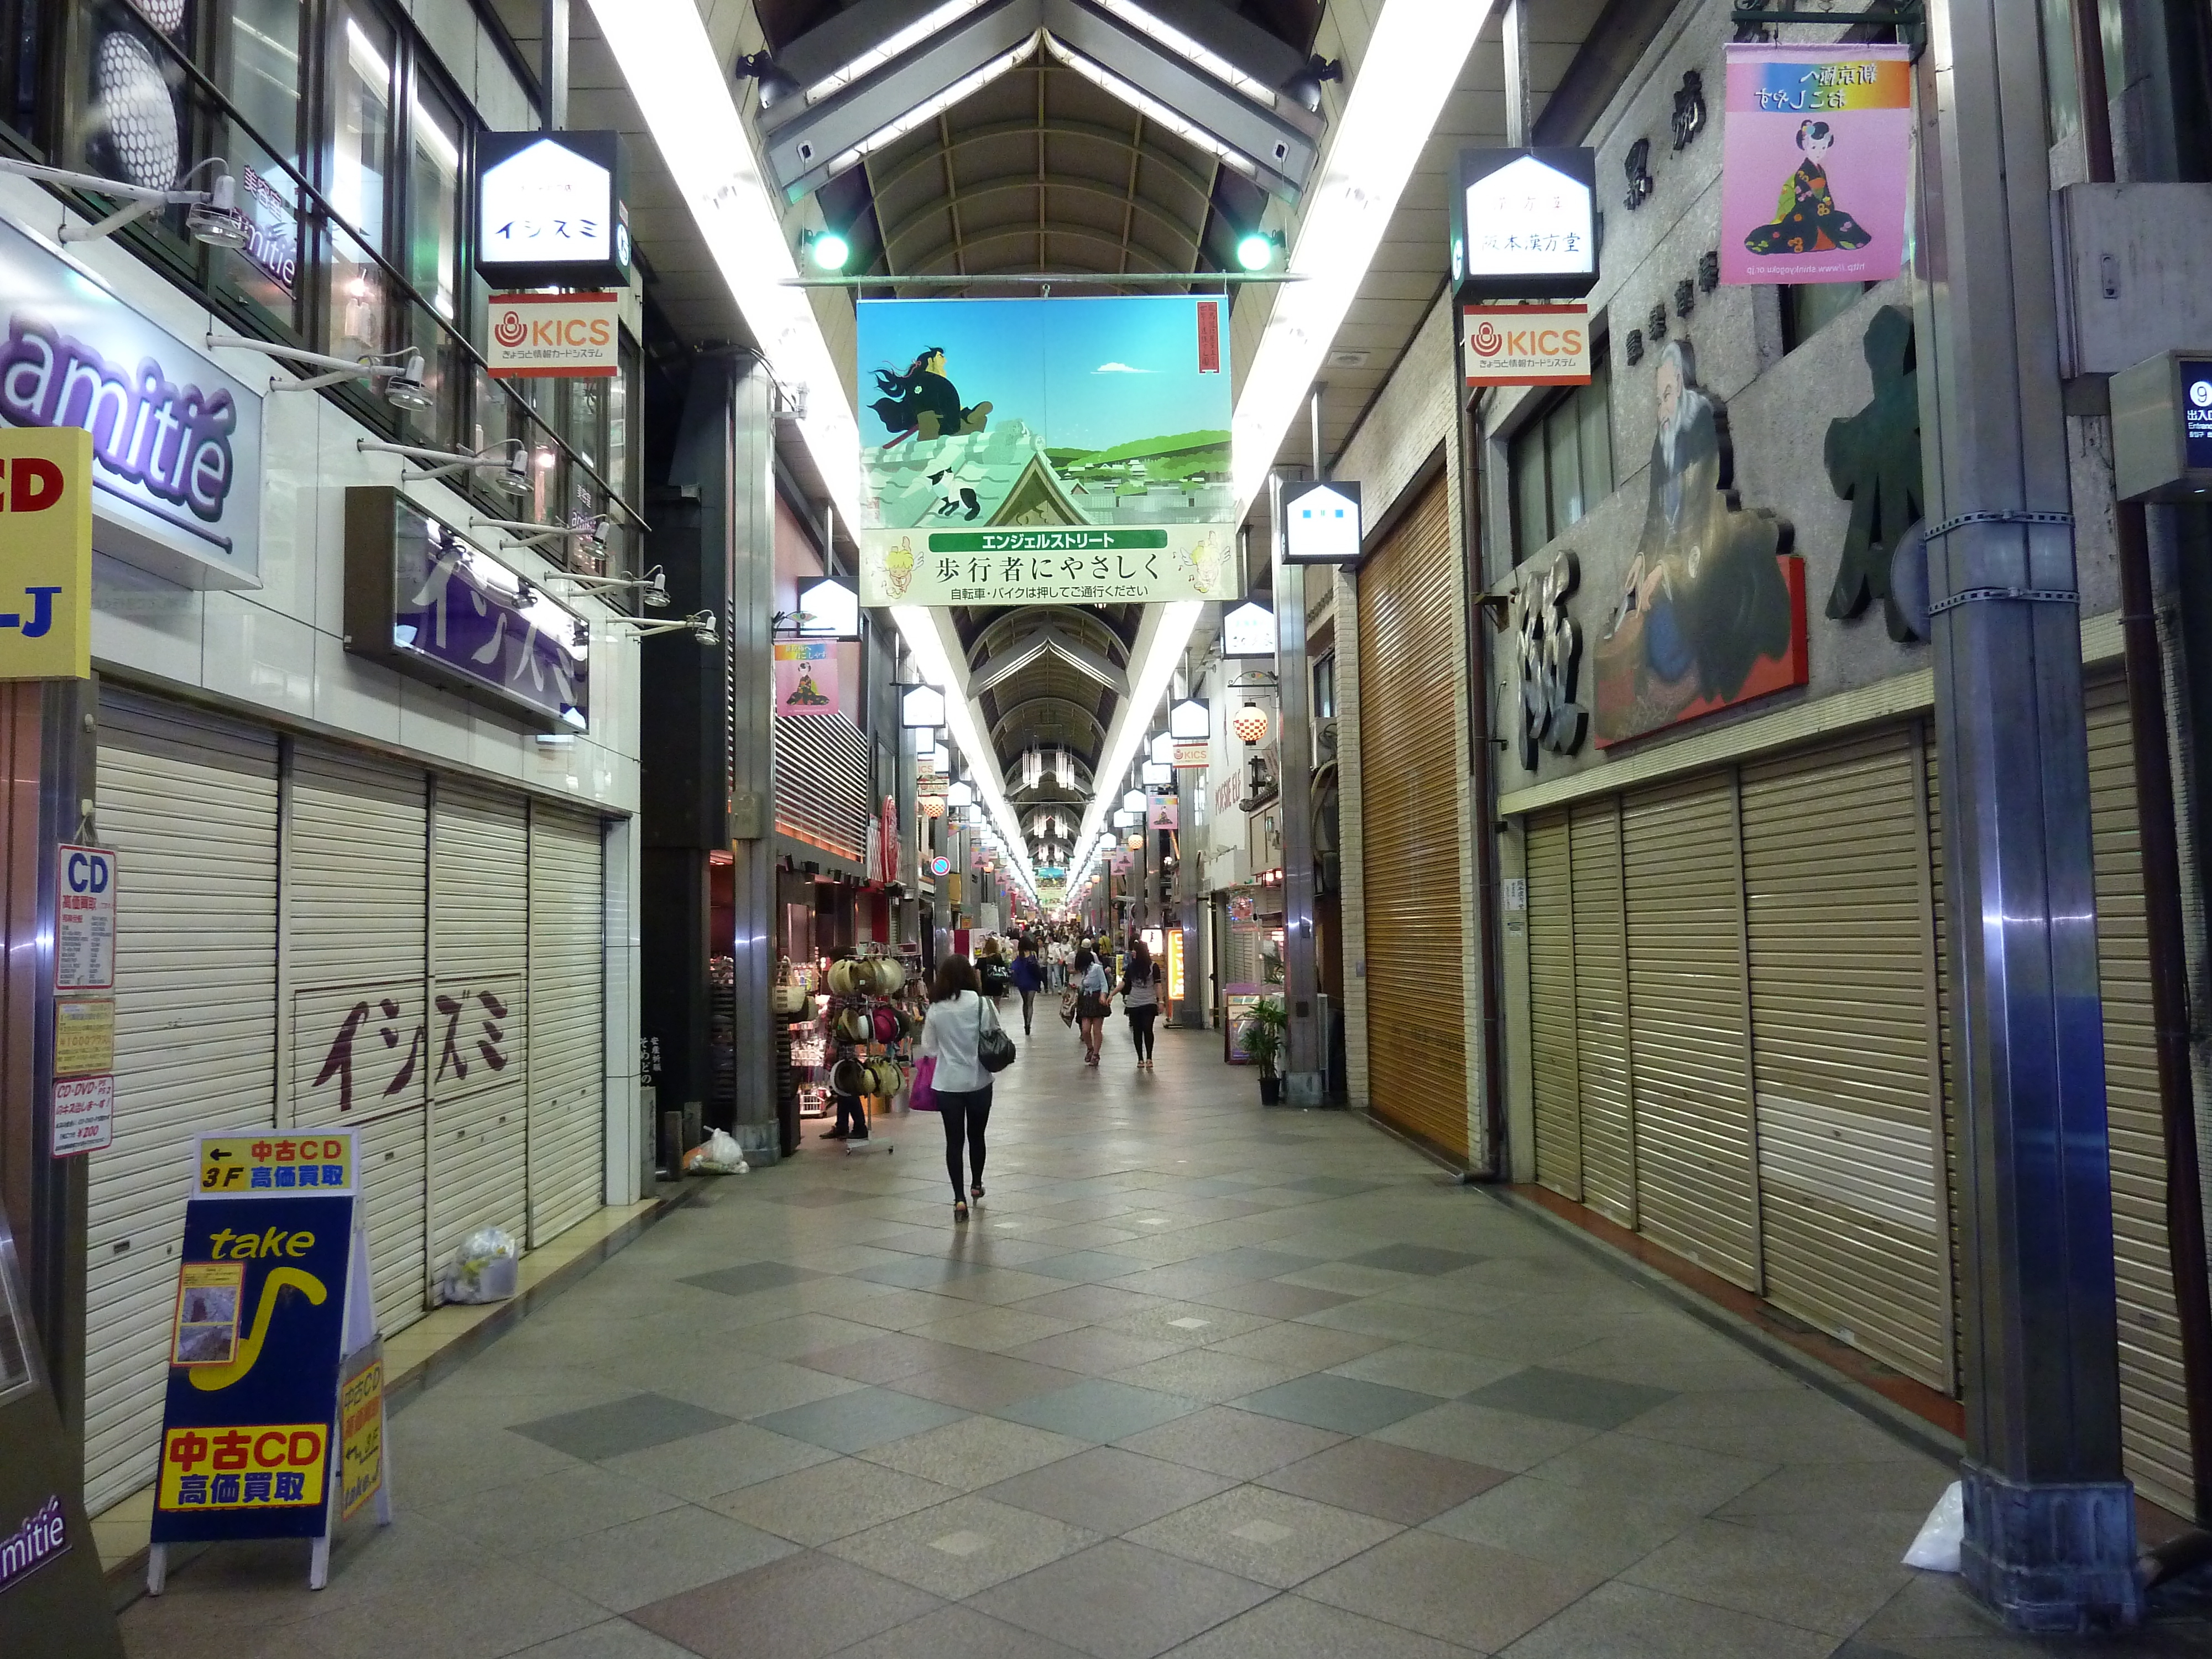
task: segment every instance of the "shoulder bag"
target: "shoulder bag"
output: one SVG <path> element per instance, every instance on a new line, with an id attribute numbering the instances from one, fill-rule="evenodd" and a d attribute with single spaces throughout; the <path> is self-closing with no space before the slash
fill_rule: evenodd
<path id="1" fill-rule="evenodd" d="M 1002 1071 L 1012 1064 L 1017 1056 L 1016 1045 L 1004 1030 L 995 1024 L 987 1030 L 983 1024 L 984 1007 L 979 1000 L 977 1050 L 978 1060 L 986 1071 L 994 1073 Z"/>

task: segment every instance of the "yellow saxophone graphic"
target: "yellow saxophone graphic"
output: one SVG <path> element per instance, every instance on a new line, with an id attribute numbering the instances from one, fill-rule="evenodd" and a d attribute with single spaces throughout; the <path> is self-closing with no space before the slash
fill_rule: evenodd
<path id="1" fill-rule="evenodd" d="M 279 1291 L 289 1285 L 302 1291 L 314 1304 L 325 1301 L 327 1292 L 319 1278 L 290 1266 L 271 1269 L 264 1279 L 250 1334 L 240 1341 L 234 1361 L 223 1365 L 195 1367 L 189 1372 L 193 1387 L 206 1392 L 227 1388 L 246 1377 L 257 1361 L 274 1313 Z"/>

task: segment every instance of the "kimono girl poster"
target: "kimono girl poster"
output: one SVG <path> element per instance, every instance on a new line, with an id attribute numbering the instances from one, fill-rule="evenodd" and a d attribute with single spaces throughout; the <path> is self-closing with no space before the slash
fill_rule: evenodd
<path id="1" fill-rule="evenodd" d="M 1757 44 L 1728 46 L 1721 251 L 1723 282 L 1738 284 L 1875 281 L 1895 276 L 1903 269 L 1911 173 L 1911 90 L 1909 47 L 1869 43 L 1808 46 Z"/>

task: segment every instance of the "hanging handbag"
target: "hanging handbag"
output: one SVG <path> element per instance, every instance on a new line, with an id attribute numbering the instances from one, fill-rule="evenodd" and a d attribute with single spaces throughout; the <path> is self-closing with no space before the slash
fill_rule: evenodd
<path id="1" fill-rule="evenodd" d="M 1064 1024 L 1072 1026 L 1076 1019 L 1080 996 L 1079 989 L 1074 985 L 1070 985 L 1063 990 L 1060 1000 L 1060 1014 Z"/>
<path id="2" fill-rule="evenodd" d="M 935 1111 L 939 1109 L 933 1082 L 936 1061 L 935 1055 L 927 1055 L 918 1060 L 908 1090 L 908 1105 L 910 1110 Z"/>
<path id="3" fill-rule="evenodd" d="M 810 999 L 804 988 L 793 982 L 788 957 L 780 960 L 776 979 L 771 988 L 771 1006 L 774 1015 L 793 1018 L 806 1011 Z"/>
<path id="4" fill-rule="evenodd" d="M 991 1029 L 986 1030 L 983 1025 L 984 1007 L 979 1000 L 977 1053 L 978 1061 L 987 1072 L 997 1073 L 1012 1064 L 1017 1056 L 1016 1045 L 1004 1030 L 994 1024 Z"/>

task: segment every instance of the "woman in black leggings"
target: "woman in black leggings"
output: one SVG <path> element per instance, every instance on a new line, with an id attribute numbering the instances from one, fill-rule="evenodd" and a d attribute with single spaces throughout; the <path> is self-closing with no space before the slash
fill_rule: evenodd
<path id="1" fill-rule="evenodd" d="M 946 1163 L 953 1193 L 955 1221 L 969 1219 L 968 1196 L 980 1202 L 984 1195 L 985 1134 L 992 1102 L 992 1075 L 977 1059 L 980 1038 L 984 1030 L 998 1028 L 997 1014 L 981 994 L 978 971 L 965 956 L 949 955 L 941 961 L 931 985 L 931 1003 L 919 1044 L 919 1054 L 935 1059 L 932 1082 L 946 1139 Z M 963 1195 L 963 1147 L 972 1183 Z"/>
<path id="2" fill-rule="evenodd" d="M 1158 1012 L 1158 989 L 1163 977 L 1158 964 L 1153 962 L 1147 945 L 1140 939 L 1133 945 L 1121 987 L 1125 1012 L 1128 1018 L 1139 1069 L 1153 1069 L 1154 1024 Z"/>

